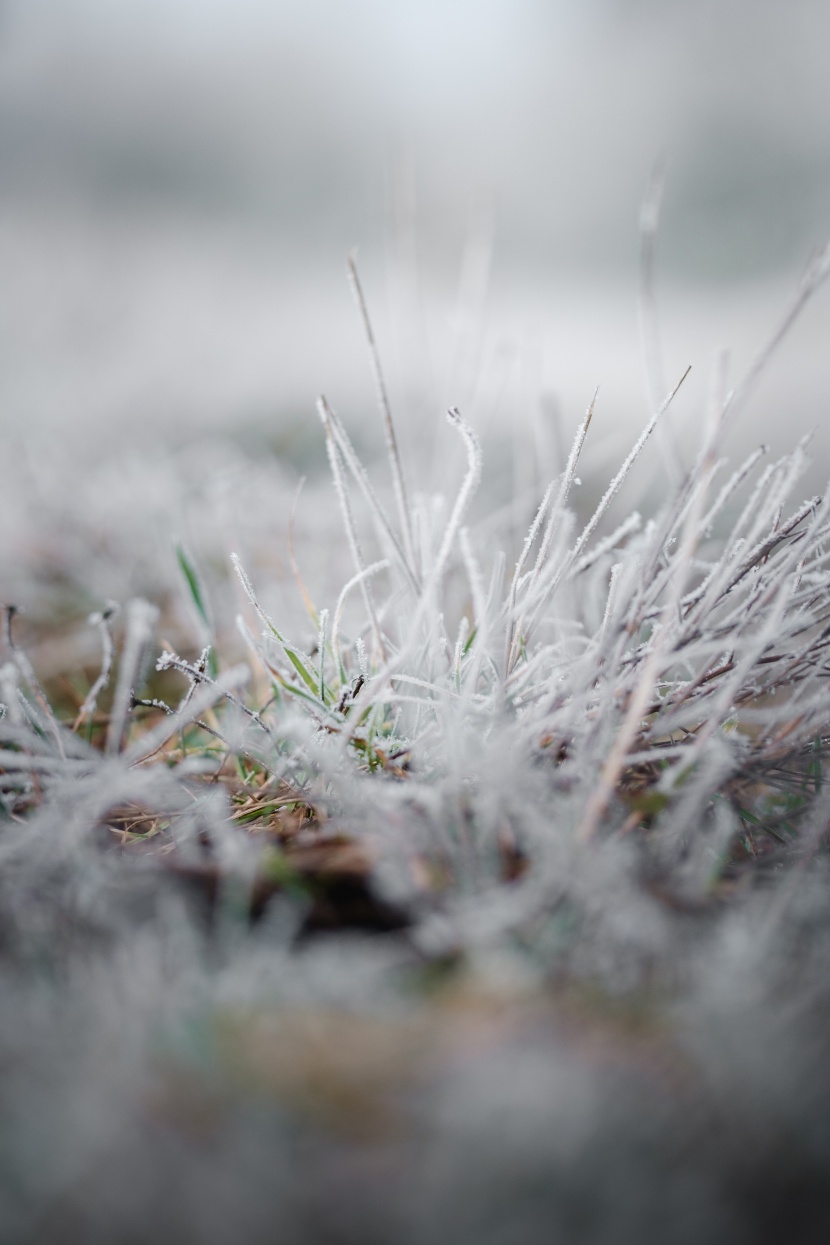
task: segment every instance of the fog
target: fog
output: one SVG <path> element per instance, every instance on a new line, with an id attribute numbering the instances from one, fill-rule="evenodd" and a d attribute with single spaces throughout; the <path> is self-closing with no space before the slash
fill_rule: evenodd
<path id="1" fill-rule="evenodd" d="M 146 432 L 172 441 L 210 427 L 273 427 L 305 421 L 320 389 L 354 418 L 372 398 L 360 328 L 344 277 L 344 258 L 355 247 L 400 416 L 438 417 L 445 403 L 459 403 L 471 419 L 524 427 L 525 412 L 546 393 L 570 429 L 600 383 L 609 457 L 623 447 L 647 414 L 637 314 L 638 212 L 654 161 L 666 160 L 666 195 L 657 245 L 656 286 L 667 379 L 694 368 L 675 419 L 690 440 L 715 349 L 731 346 L 736 376 L 771 328 L 830 219 L 830 96 L 822 57 L 830 34 L 830 12 L 817 0 L 775 3 L 620 0 L 458 0 L 454 4 L 278 3 L 250 0 L 6 0 L 0 26 L 0 298 L 3 419 L 8 428 L 93 429 L 92 447 Z M 765 437 L 787 449 L 794 434 L 822 424 L 830 369 L 822 350 L 830 309 L 826 297 L 815 304 L 775 365 L 744 426 L 749 442 Z M 820 431 L 815 454 L 829 448 Z"/>

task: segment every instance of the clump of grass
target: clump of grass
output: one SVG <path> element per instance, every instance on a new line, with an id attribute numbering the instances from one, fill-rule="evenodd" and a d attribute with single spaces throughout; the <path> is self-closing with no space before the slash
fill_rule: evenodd
<path id="1" fill-rule="evenodd" d="M 605 535 L 602 520 L 684 378 L 655 411 L 584 526 L 577 533 L 568 498 L 596 406 L 596 396 L 579 428 L 565 470 L 545 491 L 510 576 L 499 554 L 486 566 L 464 519 L 482 471 L 479 441 L 456 409 L 448 414 L 466 449 L 467 469 L 454 499 L 441 510 L 420 495 L 411 503 L 366 305 L 353 262 L 350 274 L 370 343 L 398 513 L 390 518 L 341 421 L 324 397 L 319 410 L 353 571 L 336 599 L 318 611 L 301 585 L 318 644 L 304 653 L 265 612 L 239 558 L 233 558 L 250 614 L 236 621 L 254 662 L 221 670 L 213 641 L 196 662 L 164 650 L 155 670 L 183 676 L 187 687 L 174 710 L 161 697 L 138 698 L 158 611 L 137 599 L 128 605 L 118 670 L 104 731 L 93 717 L 113 665 L 112 607 L 90 618 L 103 638 L 102 667 L 73 722 L 58 722 L 8 619 L 1 767 L 4 805 L 12 817 L 72 785 L 94 792 L 100 805 L 123 806 L 121 787 L 163 770 L 169 781 L 207 787 L 231 773 L 251 804 L 243 824 L 254 830 L 278 809 L 309 809 L 316 825 L 353 822 L 361 807 L 395 808 L 399 825 L 418 807 L 418 834 L 396 834 L 393 851 L 410 855 L 409 872 L 442 866 L 458 889 L 503 885 L 528 892 L 528 908 L 511 903 L 516 919 L 532 918 L 548 901 L 538 887 L 550 845 L 516 794 L 491 779 L 494 752 L 534 772 L 556 807 L 558 844 L 634 834 L 674 885 L 704 894 L 743 847 L 750 857 L 805 843 L 804 823 L 823 824 L 822 762 L 830 735 L 825 689 L 828 634 L 827 499 L 817 496 L 794 506 L 789 500 L 804 465 L 806 445 L 765 467 L 763 446 L 727 475 L 719 450 L 722 434 L 797 312 L 826 274 L 826 257 L 812 265 L 788 314 L 742 384 L 727 390 L 723 360 L 713 378 L 708 419 L 695 463 L 645 525 L 636 513 Z M 204 641 L 214 639 L 204 586 L 192 557 L 179 545 L 176 556 Z M 353 509 L 358 499 L 368 512 L 378 549 L 365 555 Z M 365 616 L 347 633 L 343 622 L 357 596 Z M 516 872 L 505 867 L 505 852 L 536 866 Z M 739 506 L 730 529 L 718 537 L 724 512 Z"/>
<path id="2" fill-rule="evenodd" d="M 197 1119 L 183 1127 L 235 1130 L 230 1102 L 276 1094 L 283 1111 L 295 1111 L 297 1060 L 311 1113 L 350 1131 L 354 1104 L 371 1100 L 372 1138 L 394 1116 L 375 1102 L 369 1069 L 347 1034 L 368 1032 L 353 1013 L 376 1018 L 383 1048 L 406 1049 L 407 1087 L 452 1062 L 456 1034 L 485 1031 L 509 1054 L 456 1093 L 452 1120 L 432 1102 L 431 1128 L 464 1189 L 464 1156 L 472 1138 L 501 1117 L 495 1085 L 512 1058 L 500 1017 L 506 1008 L 530 1034 L 556 1017 L 556 1066 L 587 1075 L 567 1035 L 576 1032 L 622 1053 L 625 1069 L 654 1064 L 647 1092 L 656 1109 L 646 1151 L 684 1118 L 688 1084 L 709 1104 L 692 1123 L 705 1151 L 717 1122 L 718 1058 L 704 1052 L 723 1023 L 723 996 L 754 973 L 752 990 L 726 1028 L 742 1052 L 729 1074 L 748 1077 L 745 1027 L 794 983 L 782 984 L 806 928 L 827 933 L 815 911 L 827 883 L 807 869 L 824 848 L 828 826 L 830 527 L 828 494 L 792 502 L 808 446 L 766 465 L 763 447 L 729 470 L 721 440 L 783 334 L 829 270 L 826 254 L 811 267 L 783 321 L 742 382 L 730 389 L 723 360 L 715 370 L 703 436 L 692 468 L 670 483 L 661 509 L 606 530 L 608 510 L 684 379 L 661 401 L 581 529 L 569 504 L 582 447 L 603 415 L 595 395 L 579 427 L 565 469 L 545 490 L 513 566 L 466 522 L 481 475 L 480 442 L 457 409 L 447 413 L 467 458 L 454 498 L 425 498 L 407 478 L 357 269 L 349 270 L 370 345 L 396 509 L 391 515 L 330 402 L 317 404 L 344 538 L 353 563 L 336 595 L 318 604 L 298 580 L 315 643 L 301 644 L 262 606 L 258 585 L 234 556 L 243 609 L 236 621 L 249 661 L 226 664 L 197 562 L 181 545 L 176 556 L 202 649 L 195 658 L 157 645 L 158 609 L 142 599 L 95 613 L 102 663 L 71 711 L 52 707 L 7 611 L 5 663 L 0 668 L 0 906 L 3 973 L 65 974 L 71 989 L 92 990 L 94 1024 L 111 1014 L 110 986 L 84 985 L 87 961 L 108 964 L 131 1029 L 156 1036 L 116 1065 L 142 1084 L 157 1073 L 160 1032 L 165 1085 L 176 1082 L 163 1110 Z M 527 1113 L 529 1145 L 574 1189 L 604 1149 L 588 1079 Z M 349 970 L 302 950 L 316 931 L 379 930 L 395 937 L 389 952 L 343 951 Z M 625 1142 L 636 1114 L 615 1075 L 600 1072 L 614 1109 L 609 1135 Z M 576 1140 L 547 1153 L 555 1105 L 564 1103 Z M 753 1160 L 754 1179 L 780 1154 L 776 1122 Z M 704 1163 L 697 1175 L 714 1183 L 720 1225 L 729 1224 L 728 1197 Z M 728 1146 L 717 1151 L 727 1189 L 743 1168 Z M 419 1187 L 437 1215 L 447 1198 L 419 1168 Z M 800 1030 L 786 1030 L 786 1047 L 814 1069 Z M 501 1177 L 508 1200 L 523 1183 L 511 1155 Z M 282 1118 L 271 1137 L 284 1172 L 290 1169 Z M 806 1139 L 804 1162 L 824 1171 L 825 1148 Z M 135 979 L 123 985 L 117 957 L 138 957 Z M 437 1239 L 410 1206 L 412 1239 Z M 797 1077 L 789 1101 L 797 1115 L 807 1100 Z M 804 986 L 812 1008 L 822 956 Z M 669 1124 L 659 1123 L 664 1093 L 675 1103 Z M 504 1109 L 520 1120 L 525 1089 Z M 332 1064 L 328 1039 L 346 1044 Z M 768 1102 L 753 1081 L 748 1100 Z M 38 1001 L 18 983 L 26 1008 Z"/>

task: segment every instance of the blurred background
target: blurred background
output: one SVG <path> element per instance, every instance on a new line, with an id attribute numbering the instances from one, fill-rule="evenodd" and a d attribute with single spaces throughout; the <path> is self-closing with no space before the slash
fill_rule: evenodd
<path id="1" fill-rule="evenodd" d="M 380 444 L 369 364 L 345 274 L 345 256 L 355 248 L 407 454 L 457 469 L 441 410 L 456 403 L 496 450 L 489 455 L 520 493 L 553 467 L 597 384 L 601 395 L 585 461 L 606 478 L 649 413 L 638 316 L 638 216 L 654 162 L 665 159 L 666 189 L 656 251 L 655 290 L 666 384 L 694 368 L 671 419 L 684 454 L 695 441 L 714 352 L 729 345 L 736 379 L 774 326 L 814 248 L 830 237 L 830 6 L 819 0 L 308 0 L 2 0 L 0 7 L 0 415 L 7 445 L 21 445 L 47 499 L 74 462 L 95 463 L 134 446 L 160 455 L 222 430 L 244 447 L 275 449 L 299 472 L 325 465 L 313 399 L 323 390 L 366 445 Z M 816 486 L 829 462 L 830 296 L 824 290 L 780 352 L 733 436 L 744 448 L 765 439 L 781 451 L 813 427 Z M 17 459 L 6 454 L 7 492 Z"/>

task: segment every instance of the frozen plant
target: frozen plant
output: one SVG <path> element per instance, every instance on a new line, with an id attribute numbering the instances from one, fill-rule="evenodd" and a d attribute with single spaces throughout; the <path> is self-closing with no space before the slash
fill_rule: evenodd
<path id="1" fill-rule="evenodd" d="M 232 558 L 244 607 L 236 622 L 250 662 L 227 665 L 196 558 L 179 545 L 177 563 L 194 610 L 198 656 L 157 647 L 158 607 L 140 598 L 92 614 L 101 660 L 69 712 L 29 657 L 9 608 L 0 678 L 0 983 L 8 1000 L 0 1027 L 4 1120 L 0 1221 L 25 1240 L 204 1239 L 447 1240 L 489 1241 L 674 1239 L 753 1240 L 820 1218 L 827 1238 L 827 975 L 830 953 L 825 845 L 830 815 L 825 766 L 830 740 L 830 517 L 827 494 L 793 502 L 808 446 L 767 465 L 761 447 L 731 471 L 720 454 L 723 437 L 781 337 L 830 268 L 830 255 L 814 262 L 779 328 L 739 386 L 728 389 L 725 360 L 716 366 L 703 438 L 692 468 L 672 481 L 656 514 L 632 513 L 608 531 L 610 507 L 677 390 L 660 402 L 583 526 L 569 504 L 583 446 L 602 411 L 591 401 L 562 474 L 547 485 L 513 566 L 470 522 L 470 503 L 481 478 L 481 445 L 460 411 L 447 413 L 467 458 L 454 498 L 425 497 L 407 480 L 357 269 L 349 270 L 370 345 L 390 466 L 393 512 L 326 398 L 318 406 L 350 570 L 319 606 L 298 577 L 312 641 L 296 642 L 241 558 Z M 372 944 L 342 934 L 383 931 Z"/>
<path id="2" fill-rule="evenodd" d="M 822 826 L 821 766 L 830 733 L 825 687 L 830 626 L 827 499 L 819 496 L 795 505 L 789 500 L 804 465 L 805 445 L 766 467 L 762 447 L 728 476 L 718 450 L 724 433 L 781 336 L 828 271 L 825 255 L 812 265 L 786 317 L 742 384 L 728 391 L 724 359 L 716 366 L 703 440 L 694 465 L 645 526 L 636 512 L 607 534 L 602 523 L 640 451 L 670 405 L 676 388 L 655 411 L 580 532 L 568 502 L 597 398 L 585 414 L 563 473 L 546 488 L 511 574 L 497 552 L 487 566 L 464 519 L 482 471 L 478 438 L 455 409 L 448 414 L 466 449 L 467 468 L 455 498 L 441 508 L 419 493 L 411 500 L 366 307 L 354 264 L 349 267 L 372 351 L 398 514 L 390 518 L 339 417 L 323 397 L 318 404 L 353 573 L 329 607 L 317 611 L 305 593 L 317 641 L 314 652 L 302 652 L 266 613 L 239 558 L 233 559 L 250 611 L 237 622 L 257 670 L 256 702 L 239 697 L 249 675 L 241 666 L 220 672 L 211 646 L 196 663 L 163 651 L 156 668 L 184 676 L 189 686 L 175 712 L 160 699 L 138 700 L 157 611 L 132 601 L 101 751 L 82 742 L 112 666 L 109 610 L 93 618 L 104 643 L 103 665 L 73 724 L 58 722 L 8 619 L 3 768 L 4 799 L 12 810 L 42 796 L 74 775 L 128 775 L 182 772 L 192 785 L 199 758 L 217 774 L 236 757 L 248 770 L 263 814 L 300 809 L 312 821 L 369 826 L 376 860 L 441 861 L 452 881 L 445 897 L 490 887 L 510 889 L 510 923 L 532 919 L 561 893 L 547 875 L 560 868 L 561 852 L 599 837 L 633 835 L 673 885 L 706 894 L 742 849 L 755 856 L 760 845 L 804 846 L 804 825 Z M 213 635 L 199 574 L 181 547 L 178 560 L 206 638 Z M 514 793 L 518 780 L 543 794 L 556 814 L 548 823 Z M 365 554 L 354 510 L 359 498 L 372 522 L 377 549 Z M 118 806 L 117 785 L 97 804 Z M 397 830 L 375 833 L 383 817 Z M 739 508 L 725 533 L 724 517 Z"/>

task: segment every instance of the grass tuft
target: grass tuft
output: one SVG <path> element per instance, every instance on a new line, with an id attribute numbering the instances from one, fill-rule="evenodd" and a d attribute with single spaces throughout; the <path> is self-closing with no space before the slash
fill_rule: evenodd
<path id="1" fill-rule="evenodd" d="M 595 394 L 562 474 L 548 482 L 509 574 L 510 530 L 466 525 L 483 463 L 478 436 L 454 407 L 447 415 L 464 443 L 467 465 L 451 500 L 410 492 L 363 291 L 352 260 L 349 269 L 379 393 L 395 518 L 328 401 L 318 401 L 340 529 L 331 531 L 354 565 L 316 601 L 291 554 L 306 620 L 263 608 L 260 578 L 231 555 L 246 610 L 235 620 L 249 660 L 217 628 L 195 557 L 175 546 L 200 651 L 171 643 L 157 605 L 138 597 L 90 616 L 102 653 L 51 699 L 10 608 L 0 681 L 0 971 L 16 1003 L 0 1030 L 0 1058 L 22 1070 L 7 1090 L 10 1116 L 38 1164 L 21 1160 L 0 1195 L 0 1214 L 30 1239 L 86 1239 L 117 1239 L 133 1222 L 184 1239 L 213 1216 L 204 1240 L 271 1239 L 276 1225 L 307 1240 L 331 1227 L 320 1204 L 332 1197 L 348 1239 L 442 1240 L 458 1206 L 459 1239 L 494 1240 L 488 1220 L 545 1226 L 545 1239 L 642 1239 L 686 1222 L 692 1201 L 706 1239 L 758 1239 L 795 1189 L 829 1231 L 827 1117 L 830 1089 L 820 1033 L 830 1016 L 826 758 L 830 755 L 830 515 L 827 495 L 797 500 L 807 446 L 766 465 L 760 448 L 723 480 L 723 435 L 783 335 L 828 271 L 826 256 L 813 265 L 779 327 L 735 389 L 719 360 L 694 466 L 668 474 L 660 506 L 607 528 L 608 509 L 683 380 L 659 403 L 582 527 L 568 504 L 583 445 L 603 416 Z M 138 1207 L 120 1177 L 105 1196 L 89 1178 L 106 1137 L 143 1192 Z M 349 1201 L 351 1162 L 370 1211 Z M 76 1154 L 50 1139 L 79 1128 Z M 662 371 L 649 317 L 651 380 Z"/>

